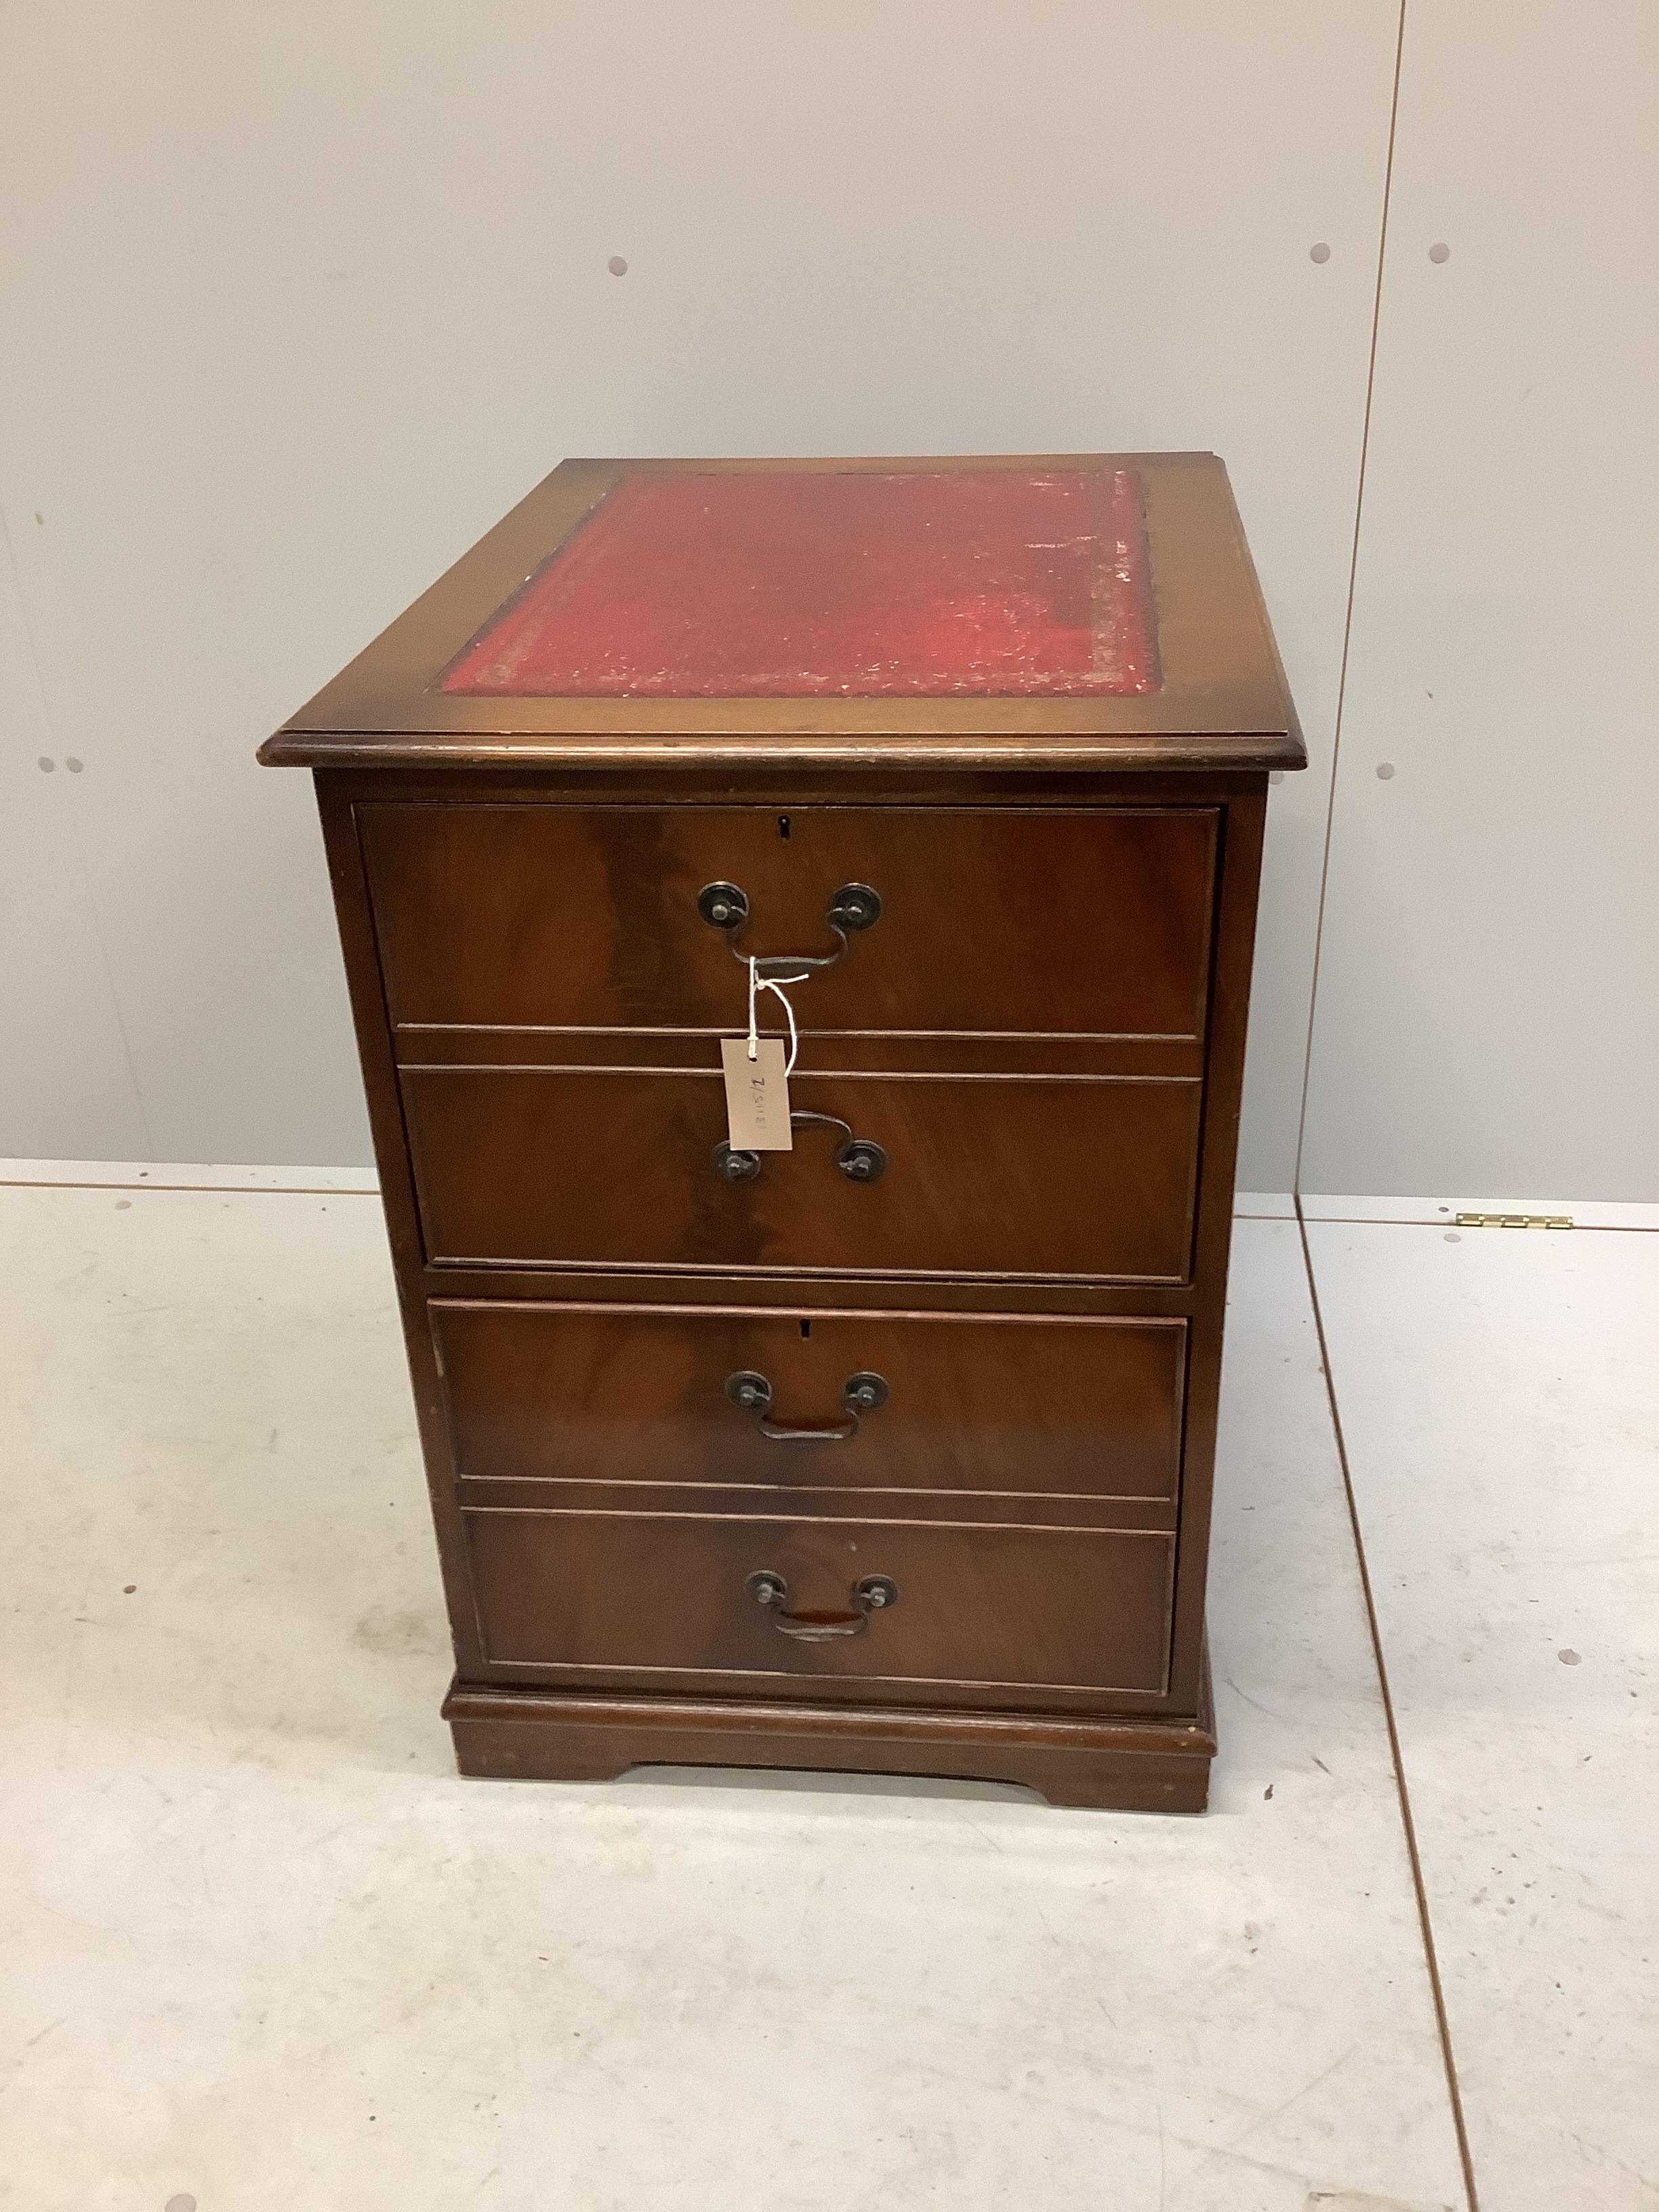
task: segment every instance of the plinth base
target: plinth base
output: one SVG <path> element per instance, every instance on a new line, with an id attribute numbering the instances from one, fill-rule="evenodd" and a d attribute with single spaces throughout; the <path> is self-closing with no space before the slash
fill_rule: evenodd
<path id="1" fill-rule="evenodd" d="M 453 1685 L 444 1705 L 462 1774 L 487 1778 L 607 1781 L 637 1765 L 662 1765 L 830 1770 L 991 1780 L 1029 1785 L 1055 1806 L 1174 1813 L 1203 1811 L 1215 1741 L 1206 1668 L 1196 1718 L 1095 1718 L 675 1699 Z"/>

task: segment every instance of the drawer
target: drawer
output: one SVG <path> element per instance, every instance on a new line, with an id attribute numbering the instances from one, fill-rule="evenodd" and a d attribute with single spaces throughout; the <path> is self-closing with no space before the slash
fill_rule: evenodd
<path id="1" fill-rule="evenodd" d="M 1189 1269 L 1202 1086 L 1196 1079 L 980 1078 L 797 1075 L 790 1085 L 793 1108 L 829 1116 L 833 1123 L 797 1130 L 793 1151 L 764 1154 L 753 1180 L 728 1181 L 716 1164 L 726 1127 L 721 1079 L 700 1071 L 423 1068 L 404 1071 L 403 1094 L 428 1256 L 434 1263 L 586 1266 L 856 1274 L 1040 1275 L 1162 1282 L 1183 1280 Z M 877 1180 L 854 1181 L 839 1164 L 849 1135 L 879 1147 L 886 1164 Z"/>
<path id="2" fill-rule="evenodd" d="M 988 1505 L 1023 1494 L 1173 1502 L 1178 1485 L 1187 1328 L 1180 1320 L 1006 1318 L 939 1315 L 543 1305 L 434 1301 L 429 1312 L 440 1356 L 456 1471 L 463 1480 L 543 1480 L 646 1486 L 684 1486 L 850 1492 L 988 1493 Z"/>
<path id="3" fill-rule="evenodd" d="M 990 810 L 818 807 L 789 812 L 755 807 L 568 808 L 548 805 L 366 805 L 357 811 L 391 1010 L 397 1024 L 738 1029 L 744 1020 L 745 969 L 732 955 L 823 955 L 837 948 L 825 916 L 842 885 L 869 885 L 882 901 L 878 920 L 847 935 L 847 955 L 795 988 L 799 1020 L 809 1031 L 1201 1036 L 1204 1028 L 1218 818 L 1216 809 Z M 748 903 L 748 922 L 732 938 L 699 915 L 699 893 L 714 882 L 737 885 Z"/>
<path id="4" fill-rule="evenodd" d="M 591 1682 L 626 1676 L 718 1678 L 723 1693 L 775 1692 L 778 1677 L 793 1678 L 797 1693 L 857 1683 L 861 1694 L 902 1696 L 921 1683 L 936 1702 L 997 1701 L 1081 1692 L 1161 1693 L 1166 1682 L 1174 1542 L 1169 1534 L 671 1515 L 475 1510 L 464 1516 L 484 1657 L 492 1667 Z M 893 1586 L 896 1601 L 866 1613 L 854 1594 L 868 1577 Z M 761 1603 L 750 1579 L 763 1574 L 781 1579 L 782 1601 Z M 799 1632 L 854 1627 L 861 1632 L 803 1641 Z"/>

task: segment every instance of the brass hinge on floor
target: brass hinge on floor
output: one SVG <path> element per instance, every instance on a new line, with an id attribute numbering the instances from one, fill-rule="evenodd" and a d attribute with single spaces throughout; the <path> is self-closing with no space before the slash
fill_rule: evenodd
<path id="1" fill-rule="evenodd" d="M 1547 1230 L 1571 1230 L 1576 1225 L 1571 1215 L 1473 1212 L 1461 1212 L 1455 1217 L 1457 1227 Z"/>

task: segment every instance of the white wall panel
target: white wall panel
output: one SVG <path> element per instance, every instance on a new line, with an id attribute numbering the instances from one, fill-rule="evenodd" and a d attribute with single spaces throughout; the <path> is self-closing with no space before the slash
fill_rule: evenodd
<path id="1" fill-rule="evenodd" d="M 1410 0 L 1302 1182 L 1306 1189 L 1474 1195 L 1553 1191 L 1607 1200 L 1659 1198 L 1659 750 L 1654 669 L 1659 642 L 1659 12 L 1649 0 Z"/>
<path id="2" fill-rule="evenodd" d="M 0 1150 L 72 1156 L 111 1145 L 125 1158 L 148 1158 L 149 1146 L 75 830 L 71 789 L 78 776 L 62 755 L 39 687 L 6 534 L 0 530 Z"/>
<path id="3" fill-rule="evenodd" d="M 1395 0 L 1285 0 L 1246 11 L 1218 1 L 1044 0 L 1018 9 L 915 0 L 802 10 L 762 0 L 478 4 L 90 5 L 11 9 L 0 118 L 10 307 L 0 335 L 0 491 L 9 515 L 46 514 L 20 542 L 27 603 L 53 709 L 88 763 L 76 799 L 143 1093 L 160 1157 L 356 1160 L 366 1146 L 317 840 L 301 780 L 254 770 L 252 745 L 563 454 L 1212 447 L 1229 459 L 1319 767 L 1275 792 L 1243 1174 L 1281 1188 L 1290 1176 L 1370 321 L 1396 22 Z"/>

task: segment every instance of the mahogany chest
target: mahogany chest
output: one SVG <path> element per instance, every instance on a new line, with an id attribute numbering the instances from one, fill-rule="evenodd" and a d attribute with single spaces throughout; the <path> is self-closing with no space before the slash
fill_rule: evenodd
<path id="1" fill-rule="evenodd" d="M 1204 1637 L 1206 1559 L 1240 1085 L 1266 782 L 1305 756 L 1223 468 L 1212 455 L 921 460 L 566 462 L 261 750 L 314 772 L 391 1233 L 457 1660 L 446 1711 L 466 1773 L 595 1779 L 641 1761 L 809 1766 L 1010 1778 L 1066 1804 L 1199 1810 L 1214 1747 Z M 749 1039 L 775 1103 L 766 1144 L 729 1115 L 723 1040 L 741 1106 Z M 775 1083 L 792 1017 L 795 1060 L 781 1105 Z"/>

